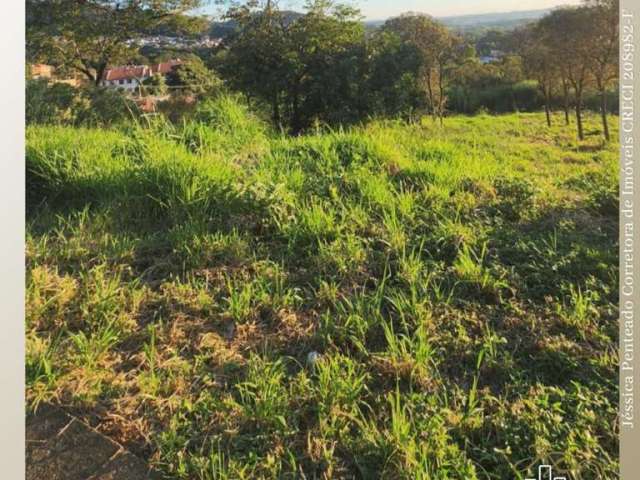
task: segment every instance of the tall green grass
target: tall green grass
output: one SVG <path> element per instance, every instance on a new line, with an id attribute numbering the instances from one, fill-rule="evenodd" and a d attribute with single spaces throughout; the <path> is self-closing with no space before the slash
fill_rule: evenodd
<path id="1" fill-rule="evenodd" d="M 109 131 L 32 125 L 27 132 L 27 397 L 32 407 L 51 401 L 112 422 L 110 432 L 170 478 L 398 478 L 415 479 L 525 478 L 542 461 L 573 478 L 614 478 L 617 470 L 616 405 L 617 212 L 616 145 L 601 145 L 596 116 L 587 118 L 588 141 L 577 143 L 570 127 L 546 128 L 542 114 L 446 118 L 445 124 L 381 121 L 349 130 L 322 131 L 292 139 L 269 130 L 235 99 L 224 97 L 202 105 L 194 120 L 177 126 L 156 118 Z"/>

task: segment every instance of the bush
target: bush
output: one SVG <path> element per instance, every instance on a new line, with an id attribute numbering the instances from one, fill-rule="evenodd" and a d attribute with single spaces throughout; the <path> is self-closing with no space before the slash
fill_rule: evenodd
<path id="1" fill-rule="evenodd" d="M 26 94 L 25 111 L 27 124 L 40 124 L 73 123 L 76 109 L 74 104 L 77 100 L 76 90 L 68 84 L 50 84 L 45 80 L 39 79 L 37 80 L 28 80 L 26 84 Z"/>
<path id="2" fill-rule="evenodd" d="M 602 215 L 607 216 L 617 217 L 619 212 L 619 187 L 617 175 L 613 175 L 609 172 L 595 171 L 589 171 L 569 179 L 564 182 L 566 186 L 583 192 L 587 195 L 586 204 L 592 210 Z"/>
<path id="3" fill-rule="evenodd" d="M 222 86 L 222 82 L 213 71 L 209 70 L 200 58 L 194 56 L 183 63 L 174 67 L 171 72 L 167 75 L 167 85 L 174 87 L 179 87 L 184 94 L 191 95 L 205 95 L 219 90 Z"/>
<path id="4" fill-rule="evenodd" d="M 26 124 L 50 124 L 84 126 L 108 126 L 124 122 L 137 115 L 139 111 L 135 103 L 116 90 L 94 87 L 76 88 L 66 84 L 54 83 L 39 79 L 26 81 Z"/>
<path id="5" fill-rule="evenodd" d="M 105 126 L 117 124 L 131 119 L 140 113 L 136 104 L 121 93 L 115 90 L 100 88 L 93 88 L 82 91 L 81 96 L 86 100 L 85 107 L 79 111 L 77 117 L 77 124 L 92 126 Z"/>
<path id="6" fill-rule="evenodd" d="M 607 101 L 607 105 L 609 113 L 615 114 L 619 114 L 619 93 L 618 89 L 614 89 L 616 90 L 611 90 L 606 93 Z M 595 92 L 589 92 L 585 98 L 585 107 L 590 110 L 595 111 L 599 111 L 601 107 L 601 99 L 599 93 Z"/>
<path id="7" fill-rule="evenodd" d="M 542 108 L 543 100 L 535 82 L 529 81 L 523 81 L 513 85 L 505 84 L 496 84 L 491 86 L 473 87 L 467 90 L 459 86 L 452 87 L 449 92 L 449 109 L 454 112 L 471 114 L 486 111 L 496 113 L 505 113 L 517 110 L 524 111 L 533 111 Z"/>
<path id="8" fill-rule="evenodd" d="M 513 96 L 514 94 L 516 104 L 519 110 L 530 112 L 542 109 L 544 100 L 536 81 L 524 81 L 518 83 L 513 86 Z"/>
<path id="9" fill-rule="evenodd" d="M 196 103 L 192 97 L 179 95 L 173 95 L 166 100 L 157 103 L 157 111 L 170 121 L 173 123 L 177 124 L 187 119 L 192 117 L 197 107 Z"/>
<path id="10" fill-rule="evenodd" d="M 619 189 L 617 184 L 613 185 L 603 185 L 598 186 L 589 196 L 588 203 L 594 210 L 601 214 L 606 216 L 617 217 L 619 213 L 620 204 L 619 199 Z"/>
<path id="11" fill-rule="evenodd" d="M 159 73 L 155 73 L 154 75 L 147 79 L 143 81 L 143 85 L 149 94 L 158 96 L 167 94 L 168 90 L 167 84 L 164 75 Z"/>

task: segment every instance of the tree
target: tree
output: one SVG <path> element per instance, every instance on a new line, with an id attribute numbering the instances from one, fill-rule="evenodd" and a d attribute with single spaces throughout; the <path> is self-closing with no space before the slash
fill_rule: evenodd
<path id="1" fill-rule="evenodd" d="M 224 61 L 220 66 L 221 73 L 229 79 L 232 86 L 247 93 L 251 97 L 257 97 L 271 106 L 273 124 L 279 128 L 282 123 L 281 105 L 283 93 L 286 89 L 290 67 L 290 59 L 287 54 L 288 48 L 287 37 L 288 20 L 273 1 L 260 2 L 250 1 L 240 5 L 234 5 L 225 13 L 225 18 L 236 27 L 225 41 L 227 48 Z"/>
<path id="2" fill-rule="evenodd" d="M 499 67 L 493 64 L 483 64 L 476 58 L 467 58 L 467 59 L 458 65 L 453 75 L 451 92 L 452 100 L 456 109 L 465 113 L 474 113 L 480 107 L 481 103 L 486 106 L 487 98 L 482 99 L 482 93 L 498 90 L 502 82 L 502 76 Z"/>
<path id="3" fill-rule="evenodd" d="M 512 105 L 513 111 L 518 111 L 518 107 L 515 95 L 514 88 L 516 84 L 524 79 L 523 65 L 521 56 L 517 55 L 506 55 L 497 63 L 500 73 L 501 79 L 501 83 L 507 87 Z"/>
<path id="4" fill-rule="evenodd" d="M 544 99 L 544 104 L 547 126 L 551 127 L 551 99 L 555 83 L 560 75 L 560 70 L 555 60 L 551 50 L 544 37 L 539 26 L 534 25 L 533 27 L 525 29 L 522 36 L 522 42 L 520 47 L 526 73 L 531 78 L 535 79 L 542 94 Z"/>
<path id="5" fill-rule="evenodd" d="M 156 73 L 142 82 L 144 92 L 145 90 L 149 95 L 161 96 L 166 95 L 168 91 L 166 80 L 164 75 L 160 73 Z"/>
<path id="6" fill-rule="evenodd" d="M 582 118 L 583 99 L 585 90 L 591 80 L 590 70 L 591 62 L 591 27 L 588 9 L 582 8 L 566 8 L 555 10 L 539 21 L 539 30 L 549 51 L 550 55 L 558 61 L 561 66 L 562 74 L 567 80 L 574 93 L 575 108 L 578 136 L 580 140 L 584 140 L 584 132 Z"/>
<path id="7" fill-rule="evenodd" d="M 329 0 L 308 1 L 306 14 L 291 24 L 290 31 L 289 49 L 292 68 L 286 94 L 292 130 L 296 133 L 318 121 L 332 123 L 349 123 L 360 119 L 366 109 L 364 89 L 364 76 L 366 53 L 364 27 L 360 20 L 359 10 L 336 4 Z"/>
<path id="8" fill-rule="evenodd" d="M 510 33 L 500 30 L 492 29 L 485 32 L 479 37 L 475 43 L 476 50 L 480 56 L 489 56 L 493 50 L 506 50 L 505 43 L 508 39 Z"/>
<path id="9" fill-rule="evenodd" d="M 392 32 L 381 29 L 376 31 L 368 43 L 368 50 L 367 57 L 370 58 L 366 88 L 369 107 L 374 113 L 390 116 L 402 115 L 410 117 L 414 111 L 426 108 L 426 99 L 416 80 L 416 76 L 419 69 L 419 56 L 416 52 L 414 47 L 403 42 L 398 35 Z"/>
<path id="10" fill-rule="evenodd" d="M 183 94 L 192 95 L 203 95 L 208 93 L 221 86 L 221 80 L 210 70 L 206 66 L 200 58 L 196 56 L 192 56 L 183 63 L 175 66 L 167 75 L 166 80 L 166 85 L 179 89 Z"/>
<path id="11" fill-rule="evenodd" d="M 238 26 L 226 42 L 228 47 L 221 71 L 233 86 L 245 92 L 250 98 L 270 106 L 274 126 L 287 125 L 291 132 L 297 134 L 317 121 L 336 122 L 351 122 L 362 114 L 365 95 L 361 93 L 363 64 L 365 56 L 364 29 L 356 10 L 336 4 L 330 0 L 307 1 L 304 15 L 294 15 L 279 10 L 275 1 L 260 2 L 253 0 L 230 8 L 225 16 Z"/>
<path id="12" fill-rule="evenodd" d="M 402 41 L 415 49 L 418 65 L 417 78 L 426 95 L 430 111 L 434 118 L 438 118 L 442 121 L 447 101 L 446 92 L 451 77 L 450 73 L 455 66 L 454 60 L 460 55 L 462 43 L 458 37 L 454 35 L 443 25 L 427 15 L 415 14 L 406 14 L 389 20 L 384 24 L 383 29 L 397 34 Z"/>
<path id="13" fill-rule="evenodd" d="M 199 25 L 198 19 L 183 14 L 199 5 L 202 0 L 27 0 L 27 52 L 30 60 L 43 62 L 66 68 L 71 68 L 85 75 L 89 80 L 97 85 L 101 80 L 106 69 L 116 63 L 125 62 L 136 53 L 134 41 L 160 25 L 172 22 L 178 28 L 189 30 Z"/>
<path id="14" fill-rule="evenodd" d="M 619 4 L 617 0 L 588 1 L 588 13 L 591 30 L 589 50 L 591 62 L 591 71 L 600 97 L 601 105 L 600 105 L 604 136 L 606 140 L 611 140 L 607 118 L 607 91 L 612 83 L 618 76 L 619 28 Z"/>
<path id="15" fill-rule="evenodd" d="M 561 67 L 560 72 L 562 86 L 563 98 L 563 108 L 565 120 L 565 124 L 568 125 L 570 124 L 570 107 L 571 109 L 570 100 L 570 85 L 569 80 L 566 74 L 566 69 L 563 67 Z"/>

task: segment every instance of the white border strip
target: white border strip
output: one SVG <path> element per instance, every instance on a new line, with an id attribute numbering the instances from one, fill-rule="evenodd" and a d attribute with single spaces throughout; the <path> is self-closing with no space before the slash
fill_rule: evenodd
<path id="1" fill-rule="evenodd" d="M 0 384 L 2 391 L 0 398 L 0 457 L 2 461 L 1 478 L 19 479 L 25 476 L 24 389 L 24 336 L 24 235 L 25 213 L 24 134 L 25 127 L 24 112 L 25 56 L 25 2 L 21 1 L 3 2 L 0 33 L 0 55 L 3 65 L 3 73 L 0 77 L 0 134 L 3 155 L 0 159 L 0 238 L 0 306 L 2 310 L 0 342 Z"/>

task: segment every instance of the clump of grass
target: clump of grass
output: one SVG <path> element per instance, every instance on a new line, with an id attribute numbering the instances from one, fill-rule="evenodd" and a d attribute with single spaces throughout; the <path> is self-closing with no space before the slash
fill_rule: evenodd
<path id="1" fill-rule="evenodd" d="M 242 159 L 254 158 L 264 152 L 269 147 L 266 138 L 267 127 L 248 110 L 247 106 L 238 98 L 230 95 L 221 95 L 213 99 L 208 99 L 199 104 L 194 114 L 195 122 L 185 122 L 179 132 L 180 140 L 192 151 L 199 153 L 219 153 L 230 154 Z"/>
<path id="2" fill-rule="evenodd" d="M 226 283 L 227 295 L 225 301 L 228 313 L 233 320 L 238 323 L 243 323 L 250 320 L 254 311 L 255 304 L 254 289 L 254 284 L 249 281 L 227 278 Z"/>
<path id="3" fill-rule="evenodd" d="M 97 329 L 94 333 L 88 334 L 83 331 L 78 332 L 70 337 L 76 348 L 79 362 L 89 369 L 94 368 L 99 360 L 118 342 L 119 338 L 118 332 L 110 325 L 106 325 Z"/>
<path id="4" fill-rule="evenodd" d="M 247 372 L 245 380 L 237 384 L 236 388 L 238 393 L 237 405 L 243 417 L 252 424 L 252 428 L 281 431 L 287 431 L 290 427 L 291 418 L 288 411 L 289 399 L 289 393 L 285 383 L 285 372 L 283 360 L 270 361 L 255 355 L 248 360 Z"/>
<path id="5" fill-rule="evenodd" d="M 26 372 L 25 376 L 28 387 L 27 394 L 30 399 L 30 407 L 36 410 L 42 402 L 50 401 L 54 399 L 56 395 L 56 385 L 59 374 L 55 364 L 55 357 L 58 344 L 58 339 L 54 338 L 37 336 L 32 334 L 27 336 L 27 344 L 25 362 L 25 368 Z"/>
<path id="6" fill-rule="evenodd" d="M 395 333 L 392 322 L 384 322 L 382 325 L 387 346 L 387 350 L 383 356 L 390 363 L 396 374 L 414 379 L 419 384 L 427 384 L 432 378 L 432 372 L 435 368 L 435 352 L 429 340 L 425 325 L 419 325 L 413 333 Z"/>
<path id="7" fill-rule="evenodd" d="M 597 292 L 570 284 L 568 290 L 568 294 L 562 304 L 558 306 L 558 312 L 563 320 L 569 324 L 575 326 L 581 331 L 585 331 L 599 315 L 599 310 L 595 307 L 600 298 Z"/>
<path id="8" fill-rule="evenodd" d="M 503 290 L 507 289 L 509 285 L 502 277 L 498 277 L 487 265 L 487 260 L 488 248 L 486 242 L 482 247 L 479 253 L 468 247 L 462 249 L 459 253 L 454 263 L 453 267 L 458 277 L 463 284 L 470 285 L 478 289 L 481 293 L 485 293 L 494 297 L 499 298 Z"/>

